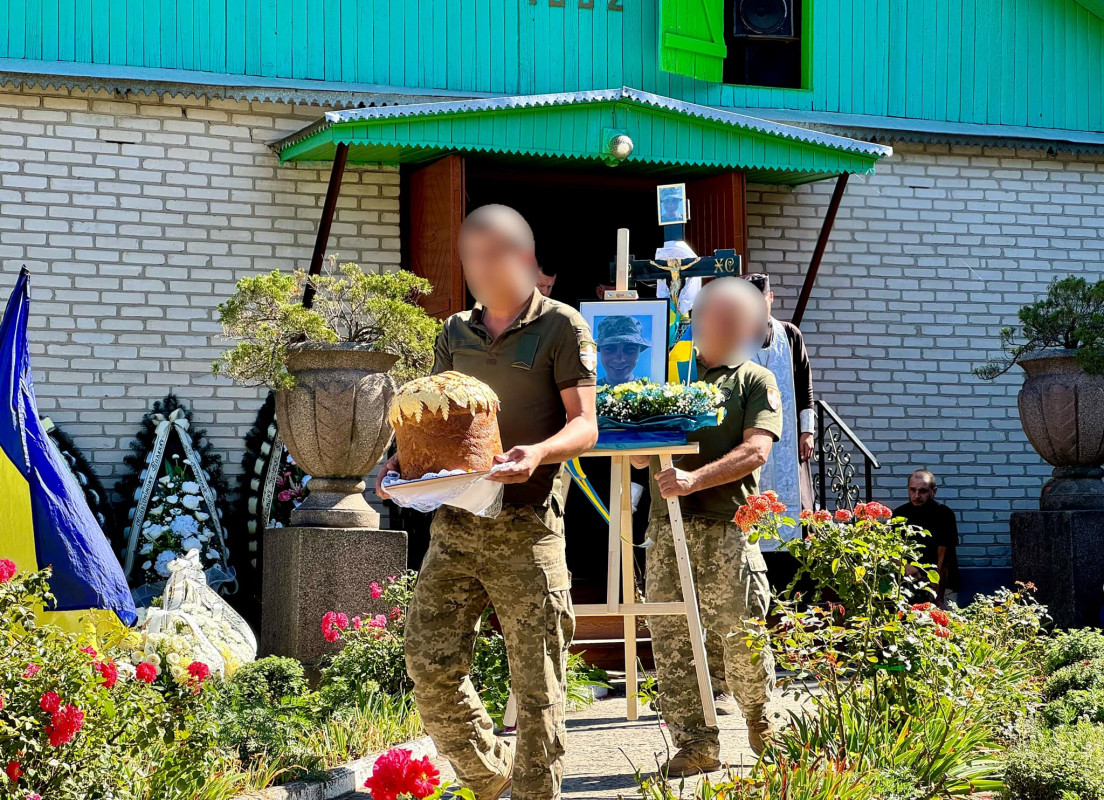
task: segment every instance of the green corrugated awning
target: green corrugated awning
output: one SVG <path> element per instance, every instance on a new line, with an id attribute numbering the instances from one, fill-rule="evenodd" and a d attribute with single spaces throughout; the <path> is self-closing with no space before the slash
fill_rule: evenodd
<path id="1" fill-rule="evenodd" d="M 531 163 L 551 159 L 565 167 L 590 167 L 609 163 L 626 172 L 683 175 L 730 170 L 747 171 L 749 181 L 760 183 L 798 184 L 844 173 L 871 173 L 880 159 L 893 153 L 890 147 L 684 102 L 624 87 L 618 89 L 547 95 L 487 98 L 328 112 L 322 120 L 275 144 L 282 162 L 332 161 L 338 144 L 347 143 L 349 164 L 384 163 L 401 164 L 427 162 L 447 153 L 495 154 L 513 162 Z M 610 141 L 621 134 L 632 140 L 632 152 L 620 162 L 610 154 Z"/>

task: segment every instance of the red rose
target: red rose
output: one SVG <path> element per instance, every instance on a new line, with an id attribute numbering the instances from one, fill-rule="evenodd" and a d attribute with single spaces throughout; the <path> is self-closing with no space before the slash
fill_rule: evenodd
<path id="1" fill-rule="evenodd" d="M 149 662 L 142 662 L 136 666 L 136 678 L 148 684 L 152 684 L 156 679 L 158 675 L 158 670 L 156 666 Z"/>
<path id="2" fill-rule="evenodd" d="M 834 519 L 838 522 L 849 522 L 852 518 L 852 513 L 847 509 L 837 509 L 834 514 Z"/>
<path id="3" fill-rule="evenodd" d="M 23 772 L 19 763 L 19 762 L 13 760 L 8 762 L 5 768 L 5 771 L 9 779 L 14 783 L 18 781 Z"/>
<path id="4" fill-rule="evenodd" d="M 0 583 L 7 583 L 16 574 L 17 568 L 14 562 L 9 559 L 4 558 L 0 560 Z"/>
<path id="5" fill-rule="evenodd" d="M 110 689 L 114 687 L 118 679 L 118 670 L 117 666 L 113 660 L 109 659 L 102 662 L 98 662 L 96 666 L 103 679 L 102 684 L 105 688 Z"/>
<path id="6" fill-rule="evenodd" d="M 381 585 L 374 581 L 370 584 L 371 599 L 379 599 L 384 595 L 384 591 Z"/>
<path id="7" fill-rule="evenodd" d="M 39 703 L 42 710 L 48 714 L 52 714 L 58 710 L 61 704 L 59 695 L 56 692 L 50 691 L 42 694 Z"/>
<path id="8" fill-rule="evenodd" d="M 45 731 L 49 738 L 49 743 L 56 748 L 69 742 L 82 729 L 84 713 L 72 705 L 65 705 L 52 714 L 50 723 L 45 726 Z"/>

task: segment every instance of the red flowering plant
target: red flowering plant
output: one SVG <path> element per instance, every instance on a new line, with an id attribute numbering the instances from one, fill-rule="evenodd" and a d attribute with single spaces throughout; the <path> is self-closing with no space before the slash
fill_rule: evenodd
<path id="1" fill-rule="evenodd" d="M 150 796 L 176 797 L 171 791 L 154 791 L 151 787 L 175 783 L 180 776 L 196 772 L 194 785 L 199 785 L 212 749 L 204 735 L 204 722 L 209 712 L 207 700 L 170 680 L 159 679 L 157 667 L 148 663 L 133 665 L 127 654 L 135 648 L 135 634 L 118 623 L 100 622 L 74 634 L 38 618 L 54 602 L 49 590 L 50 570 L 19 571 L 6 560 L 0 563 L 0 692 L 0 762 L 5 768 L 0 777 L 0 797 L 24 798 L 36 795 L 48 798 L 130 796 L 136 786 L 150 787 Z"/>
<path id="2" fill-rule="evenodd" d="M 427 755 L 415 760 L 411 751 L 404 748 L 393 748 L 377 758 L 371 774 L 364 784 L 373 800 L 437 800 L 447 791 L 451 797 L 475 800 L 474 794 L 469 790 L 442 784 L 439 771 Z"/>

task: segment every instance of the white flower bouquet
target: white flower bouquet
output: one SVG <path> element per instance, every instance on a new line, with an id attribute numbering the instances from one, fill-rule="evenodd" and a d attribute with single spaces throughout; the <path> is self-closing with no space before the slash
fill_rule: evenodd
<path id="1" fill-rule="evenodd" d="M 644 379 L 611 386 L 598 387 L 597 406 L 599 434 L 598 448 L 621 449 L 660 443 L 685 443 L 687 432 L 719 424 L 723 417 L 723 393 L 716 387 L 703 381 L 689 384 L 673 383 L 656 383 Z"/>
<path id="2" fill-rule="evenodd" d="M 169 578 L 169 563 L 194 549 L 198 551 L 201 563 L 205 569 L 216 565 L 226 568 L 229 556 L 218 534 L 218 521 L 211 518 L 210 510 L 205 510 L 199 483 L 192 479 L 194 467 L 189 460 L 174 456 L 165 462 L 166 473 L 157 480 L 146 517 L 141 528 L 141 545 L 137 553 L 143 560 L 140 565 L 145 584 L 154 584 Z"/>

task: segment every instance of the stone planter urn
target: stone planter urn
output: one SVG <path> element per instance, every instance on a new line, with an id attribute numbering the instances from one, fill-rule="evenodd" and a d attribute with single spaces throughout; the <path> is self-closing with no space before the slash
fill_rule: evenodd
<path id="1" fill-rule="evenodd" d="M 1030 443 L 1043 459 L 1054 467 L 1053 476 L 1043 487 L 1040 503 L 1041 510 L 1069 510 L 1104 509 L 1104 469 L 1100 469 L 1104 461 L 1104 376 L 1090 376 L 1076 363 L 1074 350 L 1053 349 L 1022 358 L 1018 362 L 1028 375 L 1017 399 L 1021 422 Z"/>
<path id="2" fill-rule="evenodd" d="M 380 517 L 366 502 L 364 477 L 375 467 L 391 442 L 392 432 L 386 414 L 396 386 L 388 372 L 398 356 L 348 344 L 305 344 L 292 349 L 286 360 L 286 368 L 296 381 L 295 388 L 275 392 L 275 408 L 280 433 L 293 459 L 310 475 L 308 499 L 291 514 L 291 524 L 304 527 L 378 529 Z"/>

